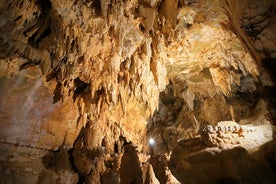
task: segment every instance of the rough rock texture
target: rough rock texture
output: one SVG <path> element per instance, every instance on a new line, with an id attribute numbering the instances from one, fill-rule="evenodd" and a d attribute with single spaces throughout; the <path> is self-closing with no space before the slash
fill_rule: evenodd
<path id="1" fill-rule="evenodd" d="M 219 122 L 217 126 L 213 127 L 209 125 L 206 126 L 201 133 L 201 137 L 203 142 L 207 145 L 211 147 L 216 146 L 214 147 L 219 147 L 223 149 L 227 149 L 235 147 L 240 146 L 244 148 L 249 151 L 258 150 L 260 146 L 272 140 L 272 134 L 273 130 L 270 124 L 264 125 L 247 125 L 239 126 L 236 122 L 225 121 L 223 122 Z"/>
<path id="2" fill-rule="evenodd" d="M 2 0 L 0 4 L 0 126 L 0 142 L 1 146 L 0 163 L 0 179 L 5 183 L 209 183 L 255 183 L 275 181 L 276 162 L 275 123 L 276 114 L 275 77 L 276 28 L 275 15 L 276 3 L 272 0 L 261 1 L 213 0 L 134 0 L 127 1 L 113 0 L 13 0 Z M 232 122 L 241 127 L 252 127 L 244 134 L 230 128 L 230 132 L 206 131 L 206 127 L 215 127 L 217 122 Z M 150 147 L 146 140 L 150 137 L 154 138 L 155 144 Z"/>
<path id="3" fill-rule="evenodd" d="M 227 9 L 228 13 L 231 17 L 231 24 L 242 40 L 246 43 L 248 47 L 255 59 L 259 62 L 263 61 L 263 65 L 266 67 L 270 67 L 271 70 L 275 69 L 276 49 L 275 38 L 276 24 L 275 17 L 274 19 L 275 13 L 276 5 L 274 1 L 266 0 L 261 2 L 259 1 L 246 1 L 248 0 L 238 3 L 234 1 L 227 1 Z"/>
<path id="4" fill-rule="evenodd" d="M 275 172 L 271 170 L 265 159 L 265 155 L 268 150 L 268 145 L 264 145 L 261 149 L 253 153 L 248 153 L 243 147 L 237 147 L 230 149 L 223 150 L 216 148 L 208 148 L 197 138 L 179 142 L 173 151 L 170 162 L 170 167 L 172 171 L 181 183 L 234 183 L 232 184 L 245 183 L 275 183 Z"/>

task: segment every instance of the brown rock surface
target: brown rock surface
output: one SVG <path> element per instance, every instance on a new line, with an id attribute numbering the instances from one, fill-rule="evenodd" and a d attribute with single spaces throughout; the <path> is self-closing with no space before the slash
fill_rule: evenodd
<path id="1" fill-rule="evenodd" d="M 0 134 L 0 179 L 5 183 L 184 183 L 247 183 L 264 181 L 268 183 L 275 181 L 275 120 L 276 116 L 275 79 L 274 73 L 276 53 L 275 9 L 276 5 L 273 0 L 258 1 L 214 0 L 134 0 L 127 1 L 101 0 L 16 0 L 12 1 L 2 0 L 0 4 Z M 215 126 L 217 122 L 236 122 L 240 126 L 250 127 L 242 136 L 234 132 L 207 134 L 199 134 L 206 125 Z M 147 140 L 150 136 L 156 141 L 149 147 Z"/>
<path id="2" fill-rule="evenodd" d="M 248 153 L 245 149 L 241 147 L 237 147 L 233 149 L 226 149 L 222 150 L 217 148 L 209 148 L 203 145 L 199 139 L 192 139 L 194 140 L 183 141 L 178 144 L 173 151 L 171 158 L 170 164 L 170 168 L 172 172 L 181 183 L 261 183 L 259 182 L 268 183 L 274 183 L 276 178 L 274 173 L 270 170 L 270 166 L 268 164 L 264 159 L 264 154 L 267 150 L 267 144 L 255 153 Z"/>

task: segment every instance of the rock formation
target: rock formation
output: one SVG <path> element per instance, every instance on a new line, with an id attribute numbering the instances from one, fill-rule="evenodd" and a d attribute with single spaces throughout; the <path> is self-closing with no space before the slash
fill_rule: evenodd
<path id="1" fill-rule="evenodd" d="M 216 0 L 67 0 L 2 0 L 0 4 L 0 126 L 0 178 L 3 183 L 188 183 L 272 183 L 276 181 L 276 145 L 275 141 L 276 95 L 275 91 L 276 27 L 275 15 L 276 3 L 272 0 L 256 1 Z M 147 141 L 151 137 L 156 141 L 150 146 Z"/>

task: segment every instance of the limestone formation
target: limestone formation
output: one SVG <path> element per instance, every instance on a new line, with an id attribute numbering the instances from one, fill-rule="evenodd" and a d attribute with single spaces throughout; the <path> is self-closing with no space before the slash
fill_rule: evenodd
<path id="1" fill-rule="evenodd" d="M 3 183 L 170 183 L 245 183 L 266 181 L 270 182 L 275 181 L 276 156 L 275 132 L 276 104 L 275 75 L 276 44 L 275 17 L 276 2 L 272 0 L 246 0 L 242 1 L 230 0 L 48 0 L 1 0 L 0 5 L 0 73 L 0 178 Z M 154 145 L 148 146 L 149 137 L 154 139 Z M 229 175 L 223 175 L 224 171 L 229 171 Z M 256 176 L 251 176 L 252 172 L 257 172 Z"/>
<path id="2" fill-rule="evenodd" d="M 224 121 L 219 123 L 214 127 L 210 125 L 205 126 L 202 130 L 201 134 L 201 138 L 204 143 L 209 146 L 216 146 L 222 148 L 241 146 L 245 148 L 249 151 L 256 150 L 260 146 L 272 140 L 272 133 L 273 131 L 271 125 L 239 125 L 238 123 L 231 121 Z"/>

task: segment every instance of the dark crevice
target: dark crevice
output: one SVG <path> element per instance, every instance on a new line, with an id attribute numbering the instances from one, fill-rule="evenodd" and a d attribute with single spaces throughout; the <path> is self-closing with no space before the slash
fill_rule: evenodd
<path id="1" fill-rule="evenodd" d="M 33 47 L 37 48 L 40 42 L 45 38 L 51 34 L 50 24 L 48 22 L 48 25 L 45 31 L 41 31 L 43 32 L 41 34 L 40 31 L 42 29 L 40 29 L 33 35 L 28 39 L 28 41 Z"/>
<path id="2" fill-rule="evenodd" d="M 71 43 L 70 51 L 73 52 L 73 51 L 75 44 L 75 40 L 73 39 Z"/>
<path id="3" fill-rule="evenodd" d="M 226 178 L 222 178 L 218 180 L 217 180 L 215 184 L 240 184 L 240 183 L 237 179 L 230 177 L 224 177 Z"/>
<path id="4" fill-rule="evenodd" d="M 23 63 L 25 64 L 20 65 L 19 70 L 22 70 L 27 68 L 30 67 L 38 65 L 41 63 L 41 60 L 37 60 L 39 61 L 30 61 Z"/>
<path id="5" fill-rule="evenodd" d="M 78 78 L 77 77 L 74 81 L 75 90 L 74 91 L 73 99 L 75 102 L 75 100 L 79 95 L 83 94 L 86 89 L 87 89 L 89 85 Z"/>
<path id="6" fill-rule="evenodd" d="M 74 163 L 73 150 L 74 149 L 69 149 L 71 150 L 68 150 L 69 159 L 72 169 L 76 172 L 77 172 L 77 168 L 75 164 Z"/>
<path id="7" fill-rule="evenodd" d="M 18 16 L 15 20 L 14 18 L 14 22 L 16 22 L 21 19 L 22 19 L 22 15 Z"/>
<path id="8" fill-rule="evenodd" d="M 51 9 L 52 5 L 50 1 L 51 0 L 36 0 L 36 4 L 40 7 L 42 11 L 46 11 L 50 9 Z"/>
<path id="9" fill-rule="evenodd" d="M 37 48 L 40 42 L 45 38 L 51 34 L 50 23 L 51 23 L 50 16 L 50 10 L 52 6 L 50 1 L 48 0 L 37 0 L 36 3 L 39 7 L 41 12 L 41 14 L 38 19 L 36 24 L 35 27 L 39 27 L 39 29 L 30 37 L 29 37 L 28 41 L 33 47 Z M 25 31 L 25 35 L 27 31 Z M 33 29 L 32 27 L 31 29 Z"/>
<path id="10" fill-rule="evenodd" d="M 263 87 L 262 94 L 263 97 L 268 100 L 268 104 L 271 109 L 272 109 L 268 115 L 270 120 L 272 121 L 273 125 L 276 125 L 276 88 L 275 86 L 276 76 L 275 72 L 276 68 L 276 59 L 269 58 L 269 56 L 267 56 L 267 58 L 263 60 L 262 64 L 265 69 L 270 76 L 270 77 L 274 82 L 273 86 L 267 86 Z"/>
<path id="11" fill-rule="evenodd" d="M 91 103 L 95 104 L 98 103 L 99 100 L 101 96 L 105 93 L 104 89 L 99 89 L 101 90 L 97 90 L 94 95 L 94 98 L 91 99 Z"/>
<path id="12" fill-rule="evenodd" d="M 101 5 L 101 1 L 99 0 L 93 0 L 92 7 L 94 8 L 95 12 L 95 13 L 97 16 L 101 16 L 102 12 Z"/>
<path id="13" fill-rule="evenodd" d="M 276 81 L 276 72 L 275 74 L 276 66 L 276 59 L 270 58 L 268 55 L 262 62 L 264 67 L 268 72 L 273 81 Z"/>
<path id="14" fill-rule="evenodd" d="M 53 71 L 49 72 L 46 76 L 46 82 L 48 82 L 52 80 L 53 78 L 57 78 L 57 72 Z"/>
<path id="15" fill-rule="evenodd" d="M 57 83 L 56 87 L 54 91 L 53 102 L 54 104 L 59 101 L 62 97 L 62 91 L 61 93 L 62 88 L 62 84 L 61 83 Z"/>
<path id="16" fill-rule="evenodd" d="M 140 31 L 144 32 L 146 30 L 144 25 L 141 23 L 140 22 L 139 27 Z"/>
<path id="17" fill-rule="evenodd" d="M 114 145 L 114 151 L 115 153 L 119 153 L 119 146 L 117 142 L 115 142 Z"/>

